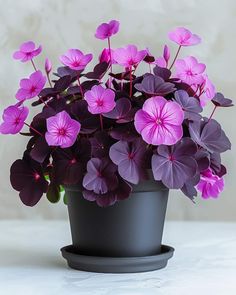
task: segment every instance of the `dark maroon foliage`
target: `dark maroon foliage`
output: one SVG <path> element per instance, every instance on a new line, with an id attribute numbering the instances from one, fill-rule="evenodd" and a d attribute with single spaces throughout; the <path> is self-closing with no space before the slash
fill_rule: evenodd
<path id="1" fill-rule="evenodd" d="M 218 92 L 217 94 L 216 92 L 216 94 L 212 100 L 213 104 L 218 107 L 229 107 L 233 106 L 232 100 L 227 98 L 225 98 L 223 94 Z"/>

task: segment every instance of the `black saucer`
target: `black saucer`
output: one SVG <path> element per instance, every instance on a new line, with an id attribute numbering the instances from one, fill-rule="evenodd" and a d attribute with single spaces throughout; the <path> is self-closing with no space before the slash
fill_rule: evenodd
<path id="1" fill-rule="evenodd" d="M 162 245 L 161 251 L 162 252 L 156 255 L 140 257 L 106 257 L 92 256 L 82 255 L 75 252 L 72 245 L 61 248 L 62 255 L 67 261 L 69 267 L 79 270 L 92 272 L 105 273 L 131 273 L 151 271 L 163 268 L 167 265 L 168 260 L 173 256 L 174 248 L 166 245 Z"/>

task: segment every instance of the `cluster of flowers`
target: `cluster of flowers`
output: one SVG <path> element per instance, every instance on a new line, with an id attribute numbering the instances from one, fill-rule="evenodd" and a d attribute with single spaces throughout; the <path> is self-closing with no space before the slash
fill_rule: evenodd
<path id="1" fill-rule="evenodd" d="M 45 192 L 52 203 L 59 200 L 62 187 L 68 185 L 80 185 L 85 199 L 96 202 L 99 206 L 107 206 L 129 197 L 132 190 L 131 184 L 135 185 L 148 178 L 150 168 L 155 180 L 160 181 L 169 189 L 181 189 L 192 201 L 199 190 L 204 198 L 217 197 L 224 187 L 223 177 L 227 170 L 221 163 L 220 154 L 229 149 L 231 145 L 220 125 L 212 116 L 217 108 L 232 106 L 232 101 L 216 91 L 214 86 L 206 74 L 206 66 L 191 55 L 180 60 L 178 56 L 181 48 L 201 43 L 200 37 L 183 28 L 177 28 L 169 33 L 169 39 L 179 45 L 178 49 L 170 64 L 171 55 L 169 47 L 165 44 L 162 56 L 155 58 L 147 49 L 139 51 L 135 44 L 116 49 L 111 48 L 111 37 L 119 31 L 119 21 L 113 20 L 98 26 L 95 37 L 102 40 L 107 40 L 108 47 L 103 50 L 99 57 L 99 61 L 92 71 L 85 73 L 85 69 L 93 58 L 93 54 L 85 54 L 77 49 L 70 49 L 59 58 L 63 66 L 58 68 L 54 80 L 50 78 L 52 64 L 48 58 L 45 62 L 45 74 L 37 69 L 34 60 L 42 51 L 41 45 L 37 48 L 32 41 L 23 43 L 12 57 L 23 62 L 31 62 L 34 70 L 30 76 L 21 80 L 19 89 L 16 94 L 17 103 L 6 108 L 3 113 L 3 121 L 0 126 L 0 134 L 19 134 L 31 137 L 22 159 L 17 160 L 12 164 L 10 177 L 13 188 L 20 192 L 20 197 L 23 203 L 29 206 L 35 205 Z M 27 102 L 33 99 L 32 106 L 43 106 L 29 125 L 26 121 L 29 113 Z M 208 100 L 212 102 L 214 108 L 210 118 L 203 117 L 201 113 Z M 141 61 L 147 64 L 147 72 L 139 77 L 135 72 Z M 24 125 L 28 128 L 27 132 L 22 131 Z M 115 68 L 122 71 L 114 72 Z"/>

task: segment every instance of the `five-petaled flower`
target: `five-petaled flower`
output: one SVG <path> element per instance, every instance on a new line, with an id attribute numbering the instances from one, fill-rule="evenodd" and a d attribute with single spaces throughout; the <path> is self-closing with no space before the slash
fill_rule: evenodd
<path id="1" fill-rule="evenodd" d="M 113 35 L 117 33 L 119 30 L 119 21 L 113 20 L 112 20 L 108 23 L 103 23 L 97 27 L 95 35 L 96 38 L 103 40 L 109 38 Z"/>
<path id="2" fill-rule="evenodd" d="M 100 55 L 99 56 L 99 62 L 101 63 L 103 62 L 110 63 L 110 59 L 112 58 L 112 64 L 117 63 L 114 61 L 113 54 L 114 50 L 112 48 L 111 50 L 111 54 L 109 48 L 104 48 Z"/>
<path id="3" fill-rule="evenodd" d="M 24 101 L 24 100 L 33 98 L 39 94 L 43 88 L 46 82 L 46 77 L 42 75 L 42 73 L 41 71 L 37 71 L 32 74 L 31 74 L 29 78 L 21 79 L 20 84 L 20 88 L 17 92 L 15 96 L 19 101 Z"/>
<path id="4" fill-rule="evenodd" d="M 196 45 L 200 43 L 201 42 L 201 38 L 197 35 L 192 33 L 192 32 L 185 28 L 181 27 L 178 27 L 173 30 L 169 32 L 168 36 L 171 41 L 173 41 L 181 46 L 187 46 Z"/>
<path id="5" fill-rule="evenodd" d="M 159 96 L 154 96 L 145 101 L 142 109 L 136 112 L 134 122 L 136 130 L 140 133 L 144 141 L 149 144 L 158 145 L 162 144 L 167 145 L 173 145 L 182 138 L 183 134 L 182 124 L 184 117 L 184 113 L 180 105 L 176 102 L 168 101 L 163 97 Z"/>
<path id="6" fill-rule="evenodd" d="M 189 56 L 183 59 L 179 59 L 175 62 L 175 66 L 176 70 L 175 76 L 181 80 L 181 81 L 186 83 L 190 85 L 199 85 L 204 82 L 204 79 L 203 74 L 206 68 L 205 64 L 201 63 L 198 62 L 196 58 L 192 56 Z"/>
<path id="7" fill-rule="evenodd" d="M 115 49 L 113 55 L 114 60 L 120 65 L 130 69 L 132 66 L 136 66 L 137 65 L 144 59 L 147 54 L 147 50 L 142 50 L 138 51 L 137 47 L 134 45 L 127 45 L 126 47 L 122 48 Z"/>
<path id="8" fill-rule="evenodd" d="M 81 124 L 77 121 L 71 118 L 67 112 L 66 111 L 62 111 L 54 116 L 47 119 L 47 131 L 45 135 L 46 140 L 49 146 L 59 146 L 62 148 L 66 148 L 71 146 L 75 143 L 76 139 L 81 127 Z"/>
<path id="9" fill-rule="evenodd" d="M 107 113 L 113 110 L 115 106 L 115 94 L 113 90 L 104 88 L 100 85 L 95 85 L 90 90 L 85 93 L 85 100 L 87 101 L 88 105 L 88 109 L 90 113 L 94 114 L 98 114 Z"/>
<path id="10" fill-rule="evenodd" d="M 27 41 L 29 42 L 24 42 L 20 47 L 18 51 L 17 51 L 13 54 L 13 58 L 17 60 L 21 60 L 21 62 L 26 62 L 33 59 L 35 57 L 41 53 L 42 49 L 41 45 L 37 48 L 35 48 L 35 43 L 31 41 Z"/>
<path id="11" fill-rule="evenodd" d="M 69 49 L 65 54 L 60 56 L 60 61 L 65 65 L 74 70 L 83 70 L 91 60 L 92 60 L 93 56 L 92 54 L 83 54 L 83 52 L 78 49 Z"/>
<path id="12" fill-rule="evenodd" d="M 0 126 L 0 133 L 3 134 L 15 134 L 19 133 L 22 129 L 24 125 L 24 123 L 28 115 L 29 111 L 27 107 L 23 106 L 20 106 L 15 105 L 7 107 L 5 110 L 4 110 L 2 118 L 3 118 L 3 121 Z"/>
<path id="13" fill-rule="evenodd" d="M 213 198 L 217 198 L 219 194 L 223 191 L 224 186 L 224 182 L 223 178 L 218 176 L 214 174 L 210 168 L 208 168 L 208 169 L 202 172 L 201 174 L 199 183 L 197 184 L 197 188 L 202 194 L 202 198 L 207 199 L 211 197 Z"/>

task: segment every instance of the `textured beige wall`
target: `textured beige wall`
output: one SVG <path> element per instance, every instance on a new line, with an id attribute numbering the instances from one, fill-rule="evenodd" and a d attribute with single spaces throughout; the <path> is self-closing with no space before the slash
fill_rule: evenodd
<path id="1" fill-rule="evenodd" d="M 44 48 L 43 54 L 37 61 L 38 65 L 42 64 L 44 57 L 48 56 L 53 61 L 54 65 L 58 65 L 58 56 L 70 47 L 79 48 L 87 52 L 98 53 L 105 44 L 93 37 L 96 26 L 101 22 L 114 18 L 121 21 L 121 31 L 114 40 L 113 45 L 117 47 L 130 43 L 136 43 L 142 48 L 148 46 L 152 52 L 159 54 L 163 43 L 168 41 L 166 36 L 168 31 L 173 27 L 183 25 L 202 36 L 203 42 L 200 46 L 183 49 L 182 54 L 193 54 L 208 65 L 208 72 L 210 77 L 218 87 L 228 97 L 236 97 L 235 89 L 236 45 L 235 33 L 236 23 L 236 0 L 230 0 L 144 0 L 103 0 L 99 1 L 83 0 L 0 0 L 0 102 L 0 110 L 13 102 L 19 79 L 32 71 L 30 64 L 22 64 L 11 59 L 12 53 L 22 41 L 33 40 L 38 44 L 42 44 Z M 9 168 L 14 159 L 21 156 L 25 143 L 25 139 L 19 136 L 9 137 L 0 136 L 0 218 L 64 218 L 67 216 L 64 204 L 50 205 L 45 198 L 35 208 L 26 208 L 20 203 L 17 193 L 11 189 L 9 182 Z M 226 178 L 226 189 L 218 200 L 203 201 L 199 197 L 196 206 L 178 192 L 171 192 L 168 213 L 168 217 L 172 219 L 185 219 L 236 220 L 236 211 L 235 147 L 223 157 L 229 172 Z M 232 108 L 228 110 L 219 110 L 215 117 L 222 123 L 234 146 L 236 146 L 236 134 L 235 129 L 236 109 Z M 206 108 L 206 114 L 210 113 L 210 108 Z"/>

